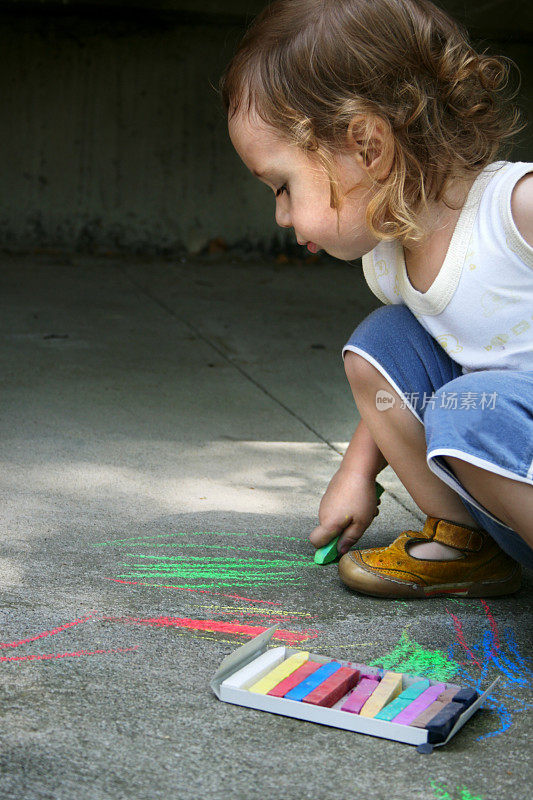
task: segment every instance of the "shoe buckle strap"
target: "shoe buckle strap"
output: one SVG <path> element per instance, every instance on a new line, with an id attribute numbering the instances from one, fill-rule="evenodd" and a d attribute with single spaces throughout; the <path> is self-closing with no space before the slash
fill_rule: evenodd
<path id="1" fill-rule="evenodd" d="M 425 540 L 430 541 L 434 539 L 435 537 L 437 526 L 440 520 L 439 518 L 434 518 L 428 516 L 424 525 L 423 530 L 413 531 L 415 530 L 407 530 L 403 532 L 403 535 L 409 538 L 415 538 L 419 540 Z"/>
<path id="2" fill-rule="evenodd" d="M 484 543 L 484 538 L 481 532 L 465 526 L 461 526 L 446 520 L 439 520 L 434 529 L 434 535 L 430 538 L 434 541 L 463 551 L 476 552 L 480 550 Z"/>

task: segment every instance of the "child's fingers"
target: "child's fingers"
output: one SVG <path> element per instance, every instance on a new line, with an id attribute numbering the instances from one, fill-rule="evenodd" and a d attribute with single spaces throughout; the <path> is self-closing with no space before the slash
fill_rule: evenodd
<path id="1" fill-rule="evenodd" d="M 309 536 L 309 539 L 315 548 L 319 548 L 325 546 L 334 538 L 340 534 L 343 529 L 343 526 L 332 524 L 321 524 L 313 530 Z"/>
<path id="2" fill-rule="evenodd" d="M 339 540 L 337 547 L 338 553 L 343 555 L 350 550 L 352 546 L 356 543 L 365 531 L 365 527 L 362 523 L 356 522 L 347 527 Z"/>

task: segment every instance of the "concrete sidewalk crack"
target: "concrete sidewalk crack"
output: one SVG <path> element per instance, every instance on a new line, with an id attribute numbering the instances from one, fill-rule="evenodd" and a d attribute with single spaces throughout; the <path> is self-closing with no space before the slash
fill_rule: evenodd
<path id="1" fill-rule="evenodd" d="M 120 270 L 124 276 L 137 290 L 172 317 L 185 325 L 197 338 L 201 340 L 217 353 L 222 359 L 230 365 L 248 381 L 261 391 L 266 396 L 300 423 L 320 441 L 342 458 L 344 454 L 333 444 L 296 412 L 272 393 L 230 357 L 199 328 L 180 314 L 179 317 L 174 309 L 133 279 L 120 265 Z M 387 488 L 387 493 L 405 510 L 413 516 L 413 511 L 402 499 L 391 490 Z"/>
<path id="2" fill-rule="evenodd" d="M 282 408 L 290 415 L 298 421 L 330 449 L 342 457 L 343 453 L 331 442 L 323 436 L 296 412 L 268 390 L 265 386 L 255 379 L 242 367 L 230 357 L 199 328 L 180 314 L 179 318 L 175 311 L 162 300 L 138 283 L 119 267 L 129 282 L 148 298 L 171 316 L 184 324 L 189 330 L 210 347 L 224 360 L 229 364 L 245 378 L 276 404 Z"/>

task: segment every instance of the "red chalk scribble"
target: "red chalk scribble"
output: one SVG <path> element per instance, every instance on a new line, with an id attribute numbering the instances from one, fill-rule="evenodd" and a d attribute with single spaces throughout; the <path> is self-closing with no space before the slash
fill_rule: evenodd
<path id="1" fill-rule="evenodd" d="M 475 657 L 465 641 L 462 629 L 462 624 L 456 615 L 451 612 L 446 608 L 446 611 L 451 617 L 453 621 L 454 629 L 459 643 L 467 653 L 473 663 L 481 669 L 481 665 Z"/>
<path id="2" fill-rule="evenodd" d="M 32 637 L 8 643 L 0 643 L 0 648 L 18 647 L 20 645 L 35 641 L 42 638 L 56 634 L 76 625 L 83 623 L 95 617 L 96 612 L 91 613 L 93 614 L 87 616 L 62 625 L 47 631 L 42 632 Z"/>
<path id="3" fill-rule="evenodd" d="M 230 634 L 244 635 L 253 638 L 268 629 L 268 627 L 242 624 L 234 622 L 225 622 L 214 620 L 207 620 L 171 617 L 161 617 L 141 619 L 135 618 L 115 618 L 107 617 L 106 619 L 112 621 L 118 621 L 131 624 L 146 625 L 157 627 L 183 627 L 188 629 Z M 289 642 L 301 642 L 319 636 L 317 631 L 293 631 L 278 629 L 274 634 L 273 638 Z"/>
<path id="4" fill-rule="evenodd" d="M 493 645 L 491 651 L 490 657 L 493 657 L 496 653 L 501 647 L 498 629 L 497 624 L 491 612 L 487 603 L 484 599 L 479 600 L 483 606 L 488 619 L 492 634 L 493 638 Z"/>
<path id="5" fill-rule="evenodd" d="M 269 626 L 280 624 L 285 624 L 291 620 L 301 621 L 301 616 L 287 613 L 286 615 L 277 617 L 264 614 L 259 611 L 250 611 L 246 610 L 241 612 L 235 609 L 231 612 L 243 617 L 258 617 L 263 620 L 267 620 L 269 622 Z M 317 617 L 311 617 L 311 615 L 305 615 L 312 619 Z"/>
<path id="6" fill-rule="evenodd" d="M 10 657 L 4 656 L 0 657 L 0 662 L 13 661 L 28 661 L 54 659 L 69 657 L 76 657 L 128 652 L 138 650 L 139 644 L 130 648 L 118 648 L 110 650 L 98 650 L 92 651 L 82 650 L 74 652 L 68 652 L 56 654 L 44 654 L 21 656 L 14 656 Z"/>
<path id="7" fill-rule="evenodd" d="M 211 595 L 221 596 L 248 602 L 259 603 L 278 606 L 283 605 L 279 602 L 249 598 L 248 598 L 234 594 L 228 594 L 219 592 L 215 592 L 204 589 L 195 589 L 187 587 L 181 587 L 173 585 L 169 585 L 149 584 L 144 582 L 121 580 L 123 579 L 109 578 L 103 578 L 105 579 L 124 584 L 127 584 L 153 587 L 174 589 L 182 591 L 205 593 Z"/>

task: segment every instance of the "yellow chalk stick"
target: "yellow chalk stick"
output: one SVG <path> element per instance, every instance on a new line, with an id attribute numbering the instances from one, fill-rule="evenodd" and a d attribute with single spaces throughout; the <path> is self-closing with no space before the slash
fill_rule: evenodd
<path id="1" fill-rule="evenodd" d="M 278 684 L 306 662 L 309 656 L 309 652 L 302 651 L 294 654 L 280 664 L 249 688 L 249 691 L 261 694 L 266 694 Z"/>
<path id="2" fill-rule="evenodd" d="M 359 712 L 360 716 L 372 718 L 382 710 L 382 708 L 396 698 L 402 691 L 402 673 L 386 672 L 375 690 L 363 706 Z"/>

